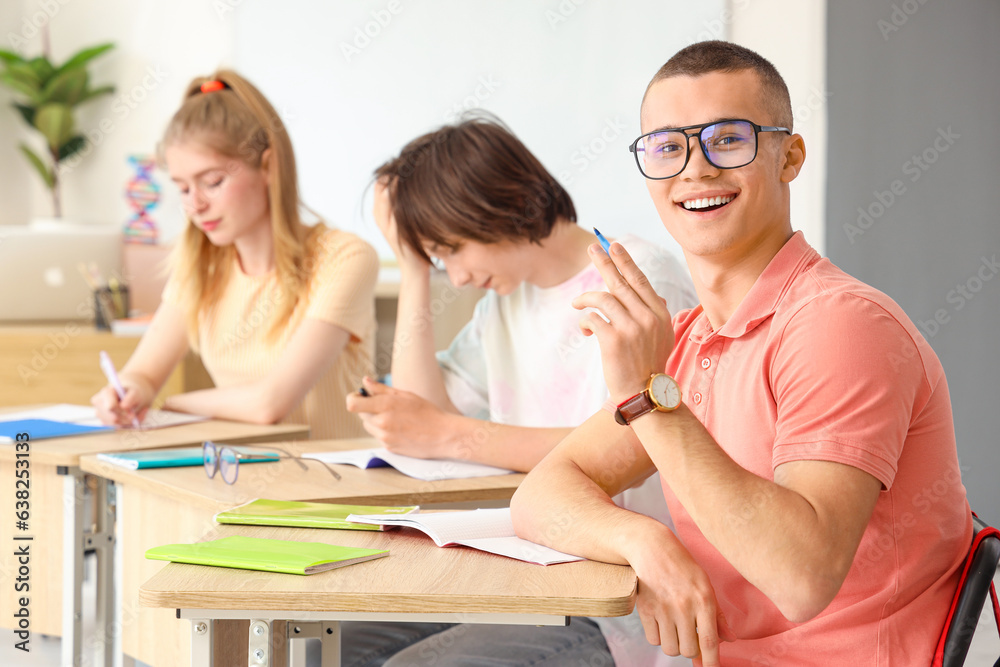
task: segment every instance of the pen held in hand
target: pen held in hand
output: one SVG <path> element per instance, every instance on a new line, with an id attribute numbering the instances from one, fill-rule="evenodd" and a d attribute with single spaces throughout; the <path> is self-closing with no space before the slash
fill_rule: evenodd
<path id="1" fill-rule="evenodd" d="M 610 254 L 610 244 L 608 240 L 602 235 L 596 227 L 594 227 L 593 230 L 600 243 L 606 254 Z"/>
<path id="2" fill-rule="evenodd" d="M 113 363 L 106 351 L 101 350 L 99 354 L 99 364 L 102 371 L 115 391 L 120 401 L 124 400 L 125 396 L 125 390 L 121 383 Z M 140 423 L 137 417 L 133 415 L 132 422 L 134 428 L 139 429 Z"/>

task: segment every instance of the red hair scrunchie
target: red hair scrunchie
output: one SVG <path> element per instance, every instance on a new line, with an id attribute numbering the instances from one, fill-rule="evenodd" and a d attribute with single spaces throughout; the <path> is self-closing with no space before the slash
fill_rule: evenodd
<path id="1" fill-rule="evenodd" d="M 229 87 L 224 82 L 217 80 L 210 80 L 202 83 L 200 87 L 201 93 L 208 93 L 222 90 Z"/>

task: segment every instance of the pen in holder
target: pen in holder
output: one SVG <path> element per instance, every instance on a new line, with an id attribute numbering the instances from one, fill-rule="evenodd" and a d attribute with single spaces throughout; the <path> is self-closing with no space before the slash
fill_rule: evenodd
<path id="1" fill-rule="evenodd" d="M 129 294 L 127 286 L 119 284 L 99 287 L 94 290 L 95 326 L 97 330 L 111 330 L 111 321 L 128 317 L 129 311 Z"/>

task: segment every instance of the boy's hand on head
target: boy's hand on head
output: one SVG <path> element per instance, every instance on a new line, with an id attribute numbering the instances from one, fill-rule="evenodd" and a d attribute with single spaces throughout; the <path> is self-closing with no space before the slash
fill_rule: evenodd
<path id="1" fill-rule="evenodd" d="M 404 268 L 409 265 L 420 266 L 429 266 L 425 261 L 402 243 L 399 237 L 397 224 L 393 214 L 393 207 L 391 195 L 393 184 L 385 179 L 379 179 L 374 186 L 374 193 L 373 216 L 378 227 L 390 246 L 400 266 Z"/>
<path id="2" fill-rule="evenodd" d="M 349 394 L 346 399 L 346 409 L 359 415 L 366 431 L 381 442 L 392 452 L 419 458 L 449 458 L 453 456 L 452 449 L 449 443 L 453 441 L 459 416 L 444 412 L 437 406 L 414 393 L 393 388 L 366 377 L 362 385 L 369 395 L 365 397 L 359 392 Z"/>
<path id="3" fill-rule="evenodd" d="M 577 297 L 571 304 L 577 309 L 594 308 L 580 320 L 580 327 L 585 335 L 596 335 L 600 345 L 605 378 L 612 398 L 618 404 L 643 390 L 651 374 L 663 372 L 668 357 L 674 346 L 674 335 L 671 318 L 664 299 L 657 294 L 648 280 L 619 242 L 613 242 L 608 255 L 598 244 L 593 244 L 589 249 L 593 263 L 599 270 L 609 292 L 587 292 Z"/>

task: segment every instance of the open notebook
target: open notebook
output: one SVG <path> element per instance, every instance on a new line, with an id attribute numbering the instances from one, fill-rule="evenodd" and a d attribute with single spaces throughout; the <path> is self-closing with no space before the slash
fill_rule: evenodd
<path id="1" fill-rule="evenodd" d="M 319 452 L 303 454 L 303 458 L 313 458 L 328 463 L 353 465 L 363 469 L 389 466 L 410 477 L 426 481 L 469 478 L 509 474 L 514 471 L 486 465 L 451 459 L 421 459 L 393 453 L 385 449 L 363 449 L 331 452 Z"/>
<path id="2" fill-rule="evenodd" d="M 386 526 L 396 526 L 416 528 L 431 537 L 438 546 L 461 545 L 520 560 L 545 565 L 584 560 L 580 557 L 563 553 L 542 545 L 517 537 L 512 524 L 509 507 L 455 512 L 413 513 L 402 515 L 350 515 L 347 520 Z"/>

